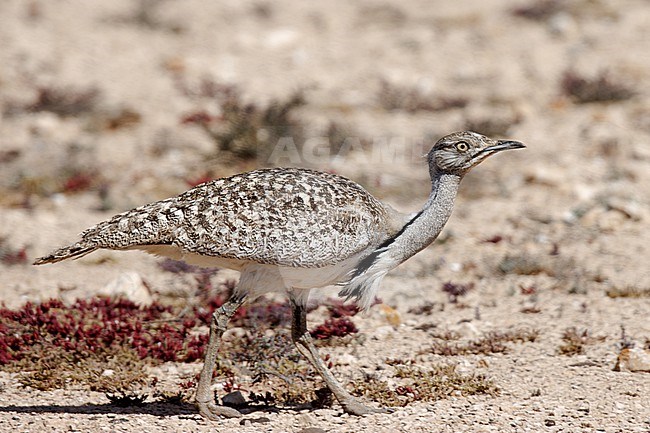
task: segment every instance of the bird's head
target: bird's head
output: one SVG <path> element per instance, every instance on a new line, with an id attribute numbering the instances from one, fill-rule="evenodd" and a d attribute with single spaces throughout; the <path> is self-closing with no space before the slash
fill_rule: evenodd
<path id="1" fill-rule="evenodd" d="M 440 172 L 457 174 L 462 176 L 472 168 L 477 165 L 488 157 L 496 153 L 504 150 L 524 148 L 526 146 L 519 141 L 505 140 L 495 140 L 471 131 L 463 131 L 450 134 L 439 139 L 427 155 L 429 165 L 431 173 Z"/>

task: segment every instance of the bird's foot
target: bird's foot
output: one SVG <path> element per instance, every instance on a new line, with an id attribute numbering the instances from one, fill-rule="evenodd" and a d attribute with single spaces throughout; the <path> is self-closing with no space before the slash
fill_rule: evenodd
<path id="1" fill-rule="evenodd" d="M 368 406 L 364 404 L 357 400 L 352 400 L 342 404 L 344 411 L 349 414 L 359 416 L 376 413 L 391 413 L 395 410 L 391 408 L 376 408 Z"/>
<path id="2" fill-rule="evenodd" d="M 213 421 L 218 421 L 221 417 L 230 418 L 235 418 L 242 417 L 241 413 L 235 409 L 229 407 L 223 406 L 219 406 L 212 402 L 198 402 L 197 400 L 197 405 L 199 412 L 203 417 Z"/>

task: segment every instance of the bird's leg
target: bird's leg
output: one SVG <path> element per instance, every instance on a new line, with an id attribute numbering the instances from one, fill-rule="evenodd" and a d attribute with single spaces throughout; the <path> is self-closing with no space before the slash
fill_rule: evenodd
<path id="1" fill-rule="evenodd" d="M 387 412 L 387 409 L 377 409 L 365 405 L 359 400 L 348 392 L 343 387 L 335 378 L 321 359 L 309 333 L 306 326 L 306 311 L 304 306 L 299 304 L 292 299 L 292 338 L 298 350 L 312 365 L 317 371 L 323 379 L 328 387 L 342 406 L 346 412 L 355 415 L 362 415 L 372 413 Z"/>
<path id="2" fill-rule="evenodd" d="M 227 327 L 227 323 L 237 310 L 245 301 L 245 296 L 238 295 L 234 295 L 214 312 L 211 318 L 209 339 L 203 368 L 201 372 L 197 388 L 195 400 L 201 415 L 211 420 L 218 420 L 219 416 L 228 417 L 240 417 L 241 413 L 232 408 L 217 405 L 214 394 L 211 390 L 212 377 L 215 366 L 217 354 L 222 336 Z"/>

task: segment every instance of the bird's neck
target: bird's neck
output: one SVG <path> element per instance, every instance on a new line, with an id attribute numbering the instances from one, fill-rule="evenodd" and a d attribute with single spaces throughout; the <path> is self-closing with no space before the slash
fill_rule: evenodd
<path id="1" fill-rule="evenodd" d="M 339 294 L 348 298 L 356 298 L 358 304 L 364 309 L 369 308 L 379 287 L 380 282 L 385 274 L 432 243 L 438 236 L 451 214 L 455 197 L 457 193 L 461 176 L 453 174 L 447 174 L 432 172 L 432 189 L 429 198 L 421 211 L 413 218 L 409 220 L 395 236 L 362 260 L 353 273 L 352 277 Z"/>
<path id="2" fill-rule="evenodd" d="M 414 218 L 407 222 L 400 232 L 387 247 L 387 254 L 396 266 L 414 255 L 432 243 L 438 236 L 452 213 L 454 202 L 462 176 L 454 174 L 431 172 L 432 189 L 429 197 L 423 208 Z"/>

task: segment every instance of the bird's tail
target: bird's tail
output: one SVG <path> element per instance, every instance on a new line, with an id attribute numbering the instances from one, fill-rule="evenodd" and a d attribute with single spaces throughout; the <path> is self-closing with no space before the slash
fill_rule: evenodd
<path id="1" fill-rule="evenodd" d="M 60 248 L 48 255 L 37 259 L 32 263 L 35 265 L 60 262 L 61 261 L 72 258 L 76 259 L 85 256 L 99 248 L 96 246 L 91 246 L 80 243 L 77 243 L 72 245 Z"/>

